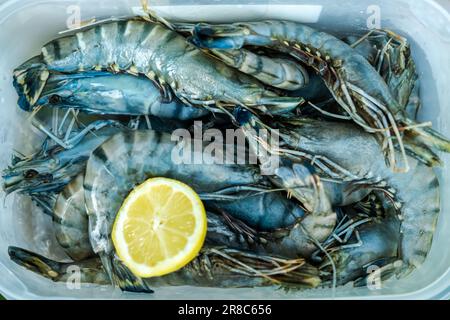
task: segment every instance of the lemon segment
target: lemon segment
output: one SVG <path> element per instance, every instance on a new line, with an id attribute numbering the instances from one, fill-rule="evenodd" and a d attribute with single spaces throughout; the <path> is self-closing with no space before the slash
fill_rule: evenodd
<path id="1" fill-rule="evenodd" d="M 175 271 L 183 267 L 196 257 L 202 246 L 206 236 L 207 226 L 206 212 L 202 202 L 196 192 L 187 185 L 176 180 L 165 178 L 151 178 L 135 188 L 124 201 L 116 217 L 112 232 L 112 240 L 117 254 L 124 264 L 137 276 L 145 278 L 164 275 Z"/>

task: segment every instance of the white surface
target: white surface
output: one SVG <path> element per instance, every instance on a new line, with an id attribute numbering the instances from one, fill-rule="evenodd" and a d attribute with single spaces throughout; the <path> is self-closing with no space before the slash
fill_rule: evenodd
<path id="1" fill-rule="evenodd" d="M 244 298 L 250 299 L 291 298 L 390 298 L 403 299 L 448 298 L 450 282 L 450 252 L 449 248 L 450 230 L 450 203 L 444 195 L 448 195 L 450 190 L 449 175 L 450 159 L 449 155 L 441 155 L 447 166 L 438 170 L 442 187 L 442 209 L 430 254 L 423 266 L 406 279 L 383 284 L 381 290 L 369 290 L 365 288 L 339 288 L 334 292 L 324 289 L 288 293 L 270 288 L 256 289 L 212 289 L 185 287 L 159 288 L 154 295 L 141 295 L 125 294 L 107 287 L 103 288 L 83 286 L 81 290 L 68 290 L 64 284 L 55 284 L 16 265 L 9 260 L 6 248 L 10 245 L 18 245 L 50 256 L 61 258 L 61 252 L 56 256 L 57 248 L 54 243 L 52 231 L 49 219 L 34 211 L 26 200 L 15 195 L 8 197 L 0 210 L 0 292 L 10 299 L 37 298 L 116 298 L 169 299 L 202 298 L 206 299 L 221 298 L 225 299 Z M 450 93 L 449 86 L 450 64 L 448 57 L 450 50 L 450 16 L 436 2 L 424 0 L 414 1 L 399 0 L 341 1 L 322 0 L 316 1 L 282 1 L 260 0 L 257 6 L 212 5 L 203 7 L 167 6 L 166 0 L 160 11 L 167 17 L 183 20 L 202 20 L 219 21 L 244 20 L 267 18 L 290 19 L 302 22 L 314 22 L 319 17 L 315 27 L 333 31 L 362 31 L 366 28 L 367 6 L 379 4 L 381 11 L 382 27 L 393 29 L 412 40 L 412 51 L 417 63 L 421 79 L 421 88 L 423 103 L 422 120 L 431 120 L 438 130 L 450 137 Z M 55 0 L 4 1 L 0 6 L 0 42 L 2 46 L 0 53 L 0 151 L 0 167 L 4 168 L 9 162 L 13 146 L 20 151 L 26 151 L 33 147 L 33 141 L 29 141 L 27 127 L 24 121 L 26 114 L 19 110 L 16 104 L 17 96 L 12 86 L 12 69 L 38 52 L 44 43 L 56 37 L 57 33 L 65 28 L 68 16 L 67 9 L 75 1 Z M 91 1 L 80 0 L 82 19 L 89 20 L 93 17 L 102 18 L 132 14 L 130 3 L 138 5 L 138 1 L 100 0 L 93 5 Z M 210 2 L 214 4 L 234 2 L 230 0 Z M 314 4 L 314 6 L 297 6 L 293 4 Z"/>

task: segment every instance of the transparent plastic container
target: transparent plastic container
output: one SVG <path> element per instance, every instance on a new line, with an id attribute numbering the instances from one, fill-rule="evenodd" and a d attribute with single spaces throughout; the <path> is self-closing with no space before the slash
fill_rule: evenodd
<path id="1" fill-rule="evenodd" d="M 379 289 L 340 287 L 335 290 L 327 289 L 311 290 L 300 292 L 286 292 L 272 288 L 232 289 L 185 287 L 161 287 L 152 295 L 140 295 L 125 293 L 106 287 L 88 286 L 82 285 L 81 289 L 70 289 L 64 284 L 57 284 L 24 269 L 10 261 L 6 250 L 9 245 L 21 246 L 54 258 L 63 259 L 64 255 L 55 243 L 50 220 L 34 209 L 27 199 L 16 195 L 8 196 L 0 208 L 0 292 L 8 299 L 86 298 L 91 299 L 128 298 L 137 299 L 182 299 L 186 298 L 211 299 L 345 298 L 362 299 L 448 299 L 450 295 L 450 200 L 444 196 L 450 194 L 450 155 L 441 155 L 447 165 L 437 170 L 442 188 L 442 202 L 441 211 L 431 250 L 425 263 L 405 279 L 384 282 Z M 412 51 L 421 79 L 421 93 L 423 104 L 420 116 L 421 120 L 430 120 L 439 131 L 450 137 L 450 61 L 448 57 L 450 50 L 450 15 L 439 3 L 429 0 L 410 1 L 402 0 L 337 1 L 327 0 L 310 1 L 292 0 L 249 0 L 244 6 L 236 0 L 214 1 L 188 0 L 150 1 L 156 10 L 167 18 L 188 21 L 224 22 L 265 19 L 287 19 L 311 24 L 317 28 L 337 33 L 363 33 L 376 22 L 378 13 L 381 20 L 381 27 L 391 29 L 411 39 Z M 25 121 L 27 114 L 17 107 L 17 96 L 12 85 L 12 70 L 25 60 L 38 53 L 42 45 L 57 36 L 58 32 L 75 22 L 79 11 L 82 21 L 118 16 L 131 15 L 140 5 L 138 0 L 133 1 L 117 0 L 78 1 L 52 0 L 13 0 L 0 2 L 0 99 L 0 168 L 8 166 L 14 148 L 24 152 L 32 149 L 37 142 L 32 139 L 34 135 Z"/>

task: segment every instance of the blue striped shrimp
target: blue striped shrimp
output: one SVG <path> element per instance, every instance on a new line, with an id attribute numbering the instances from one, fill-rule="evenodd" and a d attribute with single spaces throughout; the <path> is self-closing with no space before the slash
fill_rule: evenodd
<path id="1" fill-rule="evenodd" d="M 306 69 L 299 64 L 285 57 L 272 57 L 268 55 L 253 52 L 245 49 L 233 50 L 212 50 L 205 50 L 205 52 L 215 57 L 230 66 L 239 70 L 244 73 L 252 76 L 267 85 L 290 91 L 299 89 L 309 84 L 309 75 Z M 194 31 L 195 24 L 181 23 L 182 24 L 173 23 L 172 26 L 176 31 L 189 35 Z"/>
<path id="2" fill-rule="evenodd" d="M 299 246 L 306 242 L 294 244 L 299 237 L 298 224 L 293 227 L 288 236 L 279 230 L 272 235 L 286 238 L 284 242 L 278 241 L 286 249 L 280 249 L 266 241 L 266 245 L 261 245 L 257 255 L 248 250 L 253 247 L 251 239 L 242 240 L 246 234 L 240 230 L 232 227 L 230 223 L 214 213 L 207 212 L 208 225 L 207 242 L 196 259 L 178 271 L 163 277 L 144 279 L 133 276 L 116 257 L 111 257 L 114 268 L 114 283 L 124 290 L 129 291 L 151 293 L 150 287 L 162 285 L 191 285 L 233 287 L 245 287 L 277 285 L 299 288 L 317 287 L 321 282 L 317 268 L 305 263 L 305 259 L 298 255 Z M 70 268 L 76 267 L 80 272 L 80 282 L 104 285 L 111 284 L 108 268 L 103 266 L 104 259 L 99 259 L 93 251 L 90 241 L 92 232 L 88 225 L 88 216 L 86 211 L 85 192 L 83 184 L 84 173 L 81 173 L 69 184 L 62 191 L 55 200 L 49 200 L 48 212 L 53 218 L 56 238 L 67 254 L 72 258 L 73 262 L 63 263 L 51 260 L 38 254 L 16 247 L 9 247 L 9 255 L 14 262 L 34 272 L 57 282 L 67 281 L 70 274 Z M 218 230 L 225 230 L 228 237 L 224 243 L 218 243 Z M 297 253 L 290 252 L 290 260 L 280 256 L 294 247 Z M 212 262 L 216 265 L 213 269 L 208 269 Z M 283 207 L 271 206 L 276 209 L 283 211 Z M 268 237 L 272 232 L 264 232 Z M 242 239 L 237 242 L 232 239 Z M 292 241 L 285 241 L 291 237 Z M 221 231 L 220 236 L 225 235 Z"/>
<path id="3" fill-rule="evenodd" d="M 103 144 L 93 152 L 87 164 L 84 184 L 87 210 L 89 217 L 90 237 L 94 252 L 100 256 L 113 283 L 120 284 L 120 275 L 116 270 L 118 261 L 114 260 L 114 251 L 110 237 L 111 229 L 116 213 L 124 198 L 133 187 L 150 177 L 162 176 L 172 178 L 189 184 L 200 196 L 207 208 L 222 210 L 255 228 L 269 231 L 281 228 L 289 230 L 283 241 L 280 236 L 279 244 L 286 240 L 286 252 L 295 247 L 297 254 L 306 256 L 317 248 L 311 237 L 320 241 L 326 238 L 334 227 L 335 215 L 322 192 L 320 206 L 326 209 L 323 214 L 306 214 L 299 204 L 291 204 L 284 193 L 279 193 L 285 189 L 275 189 L 265 177 L 261 175 L 258 167 L 250 164 L 219 164 L 204 158 L 204 164 L 175 164 L 171 154 L 177 143 L 167 134 L 150 131 L 136 131 L 116 135 Z M 315 180 L 307 169 L 298 168 L 297 185 L 302 184 L 302 190 L 309 194 L 303 200 L 315 199 Z M 276 254 L 276 245 L 271 250 Z M 306 204 L 310 207 L 316 204 Z M 193 150 L 194 154 L 199 150 Z"/>
<path id="4" fill-rule="evenodd" d="M 186 104 L 201 106 L 219 105 L 224 108 L 230 105 L 238 104 L 269 113 L 283 113 L 297 107 L 304 99 L 296 97 L 284 97 L 264 88 L 260 82 L 226 65 L 207 55 L 188 42 L 184 37 L 160 23 L 135 18 L 127 20 L 110 20 L 84 27 L 44 45 L 40 55 L 32 58 L 14 70 L 14 85 L 19 95 L 19 103 L 25 109 L 35 105 L 52 72 L 71 73 L 106 70 L 115 73 L 126 73 L 146 76 L 157 84 L 165 101 L 172 101 L 172 92 Z"/>
<path id="5" fill-rule="evenodd" d="M 118 122 L 111 120 L 101 120 L 94 123 L 99 125 L 99 130 L 83 132 L 79 132 L 81 141 L 77 142 L 73 148 L 67 149 L 62 148 L 58 145 L 44 151 L 39 152 L 32 157 L 17 162 L 4 170 L 2 174 L 4 191 L 8 194 L 16 191 L 21 193 L 28 194 L 50 192 L 58 192 L 77 175 L 84 170 L 86 162 L 91 152 L 109 138 L 116 133 L 127 128 Z"/>
<path id="6" fill-rule="evenodd" d="M 316 70 L 322 77 L 335 99 L 351 119 L 367 131 L 376 134 L 392 168 L 401 171 L 407 171 L 409 167 L 403 142 L 401 128 L 414 138 L 407 141 L 411 144 L 420 143 L 426 147 L 417 149 L 417 156 L 430 157 L 426 152 L 431 148 L 447 152 L 450 151 L 450 141 L 443 136 L 427 126 L 419 125 L 405 115 L 404 109 L 392 94 L 385 82 L 368 61 L 351 47 L 342 41 L 331 35 L 295 22 L 269 20 L 258 22 L 246 22 L 222 25 L 197 24 L 194 30 L 193 42 L 200 47 L 210 49 L 239 49 L 247 45 L 271 47 L 290 54 Z M 398 145 L 404 163 L 402 167 L 397 166 L 397 158 L 394 143 L 394 139 Z"/>
<path id="7" fill-rule="evenodd" d="M 40 106 L 47 106 L 53 108 L 69 108 L 92 114 L 125 115 L 135 116 L 144 115 L 150 115 L 162 118 L 182 120 L 189 120 L 202 117 L 210 113 L 206 108 L 195 107 L 186 105 L 175 97 L 170 101 L 164 101 L 159 88 L 152 83 L 148 78 L 141 76 L 135 76 L 127 74 L 119 74 L 115 75 L 107 72 L 84 72 L 73 74 L 51 74 L 48 79 L 35 105 L 19 105 L 27 111 L 31 111 Z"/>
<path id="8" fill-rule="evenodd" d="M 402 237 L 400 250 L 405 270 L 411 270 L 420 266 L 424 261 L 431 246 L 433 236 L 440 210 L 440 194 L 438 178 L 432 168 L 409 156 L 411 168 L 407 173 L 392 172 L 386 164 L 379 145 L 374 137 L 357 126 L 343 123 L 306 119 L 289 121 L 294 125 L 289 128 L 289 135 L 284 136 L 291 148 L 324 157 L 353 173 L 357 177 L 347 190 L 353 197 L 352 202 L 359 201 L 372 190 L 380 191 L 395 204 L 401 219 L 401 229 Z"/>
<path id="9" fill-rule="evenodd" d="M 137 280 L 124 277 L 122 281 L 122 289 L 126 291 L 145 293 L 153 293 L 151 287 L 170 286 L 193 286 L 227 288 L 249 288 L 267 286 L 301 289 L 306 289 L 319 286 L 321 281 L 318 269 L 300 258 L 296 259 L 286 259 L 281 257 L 258 254 L 242 250 L 210 246 L 204 246 L 196 258 L 183 268 L 177 271 L 164 276 Z M 10 246 L 8 252 L 11 260 L 29 270 L 56 282 L 69 282 L 74 269 L 78 270 L 80 282 L 86 284 L 107 285 L 111 284 L 107 273 L 98 257 L 72 262 L 60 262 L 52 260 L 41 255 L 18 247 Z"/>

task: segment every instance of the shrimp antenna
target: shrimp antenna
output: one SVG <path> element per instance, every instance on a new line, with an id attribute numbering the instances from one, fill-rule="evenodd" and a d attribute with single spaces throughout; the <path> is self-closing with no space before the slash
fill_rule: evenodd
<path id="1" fill-rule="evenodd" d="M 373 29 L 371 30 L 365 34 L 360 38 L 356 41 L 349 46 L 353 48 L 354 48 L 358 46 L 363 41 L 369 37 L 373 32 L 374 34 L 375 29 Z"/>
<path id="2" fill-rule="evenodd" d="M 323 110 L 314 104 L 312 102 L 308 101 L 308 104 L 312 107 L 317 111 L 327 116 L 335 118 L 342 120 L 350 120 L 353 119 L 349 116 L 337 114 L 325 111 L 326 110 Z"/>
<path id="3" fill-rule="evenodd" d="M 312 242 L 316 245 L 318 249 L 324 253 L 324 254 L 329 260 L 330 266 L 331 264 L 333 274 L 332 279 L 332 298 L 334 298 L 337 285 L 337 271 L 336 266 L 333 259 L 329 253 L 327 251 L 321 244 L 319 241 L 309 234 L 308 229 L 307 231 L 301 223 L 300 226 L 302 230 Z"/>
<path id="4" fill-rule="evenodd" d="M 400 134 L 400 131 L 393 115 L 386 106 L 385 106 L 379 101 L 365 92 L 360 88 L 352 84 L 347 82 L 347 84 L 350 90 L 360 96 L 362 101 L 370 108 L 377 108 L 386 115 L 387 121 L 390 123 L 398 144 L 404 164 L 404 168 L 397 168 L 395 158 L 395 151 L 394 147 L 390 145 L 389 150 L 392 159 L 391 166 L 399 172 L 409 172 L 409 165 L 408 160 L 402 138 Z M 390 144 L 392 142 L 390 138 L 389 140 Z"/>
<path id="5" fill-rule="evenodd" d="M 212 249 L 211 248 L 211 252 L 215 253 L 223 258 L 228 260 L 238 265 L 236 271 L 240 270 L 239 267 L 242 267 L 244 272 L 247 270 L 251 274 L 265 278 L 274 283 L 279 283 L 279 281 L 256 269 L 234 258 L 230 255 L 220 250 Z M 228 252 L 233 252 L 234 250 L 229 249 Z"/>
<path id="6" fill-rule="evenodd" d="M 146 14 L 143 18 L 151 22 L 161 23 L 162 24 L 171 30 L 175 31 L 175 28 L 172 23 L 171 23 L 162 17 L 158 15 L 155 11 L 151 9 L 149 5 L 148 0 L 141 0 L 141 5 L 144 12 Z"/>

